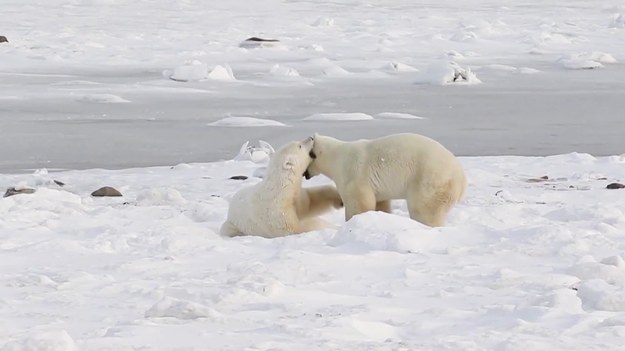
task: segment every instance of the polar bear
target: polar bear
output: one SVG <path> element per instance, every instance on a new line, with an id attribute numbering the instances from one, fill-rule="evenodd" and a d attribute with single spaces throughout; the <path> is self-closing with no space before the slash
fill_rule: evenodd
<path id="1" fill-rule="evenodd" d="M 342 201 L 335 187 L 330 185 L 305 188 L 301 188 L 304 172 L 312 160 L 310 154 L 314 141 L 312 137 L 300 142 L 294 142 L 288 143 L 271 156 L 264 179 L 255 185 L 239 190 L 230 201 L 227 219 L 220 228 L 220 233 L 225 236 L 257 235 L 268 238 L 272 238 L 326 228 L 330 225 L 317 216 L 331 209 L 343 207 Z"/>
<path id="2" fill-rule="evenodd" d="M 391 199 L 406 199 L 411 218 L 429 226 L 442 226 L 450 209 L 462 198 L 466 188 L 466 179 L 462 166 L 453 154 L 439 143 L 427 137 L 416 134 L 404 133 L 386 136 L 377 139 L 346 142 L 327 136 L 315 134 L 313 149 L 311 153 L 313 160 L 304 174 L 307 179 L 318 174 L 324 174 L 335 182 L 345 206 L 345 221 L 349 220 L 354 215 L 373 210 L 391 212 Z"/>

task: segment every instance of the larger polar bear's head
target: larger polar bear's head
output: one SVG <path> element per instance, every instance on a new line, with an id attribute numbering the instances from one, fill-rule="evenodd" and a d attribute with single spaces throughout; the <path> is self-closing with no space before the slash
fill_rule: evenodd
<path id="1" fill-rule="evenodd" d="M 329 165 L 328 164 L 332 157 L 325 157 L 334 146 L 342 143 L 339 140 L 329 136 L 322 135 L 315 133 L 313 137 L 310 138 L 314 140 L 314 144 L 310 153 L 312 161 L 304 173 L 304 178 L 309 179 L 324 172 L 321 170 Z"/>
<path id="2" fill-rule="evenodd" d="M 300 177 L 303 175 L 312 160 L 310 154 L 312 150 L 314 141 L 313 137 L 310 137 L 302 141 L 296 141 L 288 143 L 283 146 L 271 156 L 269 167 L 268 166 L 269 172 L 278 172 L 282 174 L 285 170 L 290 174 L 294 174 Z"/>

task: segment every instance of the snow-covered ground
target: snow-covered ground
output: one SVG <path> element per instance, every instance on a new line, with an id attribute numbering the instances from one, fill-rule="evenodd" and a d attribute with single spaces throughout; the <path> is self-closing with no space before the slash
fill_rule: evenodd
<path id="1" fill-rule="evenodd" d="M 622 98 L 625 94 L 625 27 L 625 5 L 617 0 L 506 1 L 458 0 L 415 1 L 411 0 L 266 1 L 252 4 L 246 0 L 220 2 L 193 0 L 4 0 L 0 31 L 10 42 L 0 44 L 0 171 L 13 172 L 23 169 L 53 168 L 82 169 L 97 167 L 116 168 L 224 160 L 241 143 L 258 137 L 277 145 L 321 131 L 346 139 L 379 136 L 398 131 L 420 132 L 440 140 L 459 155 L 547 155 L 577 152 L 605 155 L 622 154 Z M 372 116 L 382 113 L 411 114 L 425 119 L 352 120 L 335 122 L 304 120 L 309 116 L 323 113 L 360 113 Z M 231 116 L 276 120 L 290 128 L 267 126 L 227 131 L 214 122 Z M 253 36 L 281 41 L 249 45 L 242 42 Z"/>
<path id="2" fill-rule="evenodd" d="M 0 44 L 0 191 L 11 187 L 35 189 L 34 193 L 0 198 L 0 351 L 153 350 L 394 350 L 533 350 L 625 350 L 625 190 L 607 190 L 609 182 L 625 183 L 623 100 L 625 93 L 625 5 L 620 1 L 561 0 L 557 1 L 269 0 L 263 2 L 179 0 L 4 0 L 1 5 L 0 34 L 10 41 Z M 244 141 L 256 146 L 262 138 L 275 146 L 320 132 L 344 139 L 368 138 L 402 131 L 418 132 L 437 139 L 462 157 L 470 183 L 466 198 L 451 213 L 446 228 L 430 229 L 408 219 L 404 202 L 394 203 L 394 214 L 366 213 L 345 224 L 340 210 L 325 217 L 340 228 L 272 240 L 255 237 L 228 239 L 216 235 L 233 192 L 257 181 L 259 164 L 235 156 Z M 94 199 L 89 193 L 103 186 L 114 186 L 124 197 Z M 277 42 L 242 41 L 251 37 L 281 40 Z M 306 186 L 330 182 L 318 177 L 306 182 Z M 260 150 L 252 158 L 260 162 L 266 159 Z M 235 175 L 250 176 L 247 180 L 230 180 Z"/>
<path id="3" fill-rule="evenodd" d="M 548 157 L 461 157 L 469 178 L 468 197 L 451 212 L 448 226 L 433 230 L 409 219 L 403 201 L 394 202 L 394 214 L 365 213 L 344 224 L 341 210 L 324 216 L 340 228 L 271 240 L 258 237 L 221 238 L 216 232 L 226 215 L 229 198 L 237 189 L 260 180 L 251 176 L 260 165 L 245 160 L 120 170 L 96 170 L 0 176 L 0 186 L 34 187 L 37 192 L 0 199 L 0 350 L 72 351 L 77 350 L 544 350 L 624 350 L 625 327 L 625 190 L 607 190 L 606 184 L 625 180 L 625 156 L 592 158 L 589 154 L 574 153 Z M 120 198 L 93 198 L 88 194 L 104 185 L 115 187 L 125 195 Z M 233 175 L 250 175 L 248 181 L 228 180 Z M 306 186 L 329 182 L 323 178 L 313 178 Z"/>

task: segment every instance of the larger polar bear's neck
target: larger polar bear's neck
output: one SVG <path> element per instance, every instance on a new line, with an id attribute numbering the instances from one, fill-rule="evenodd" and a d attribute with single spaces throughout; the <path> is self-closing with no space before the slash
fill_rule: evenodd
<path id="1" fill-rule="evenodd" d="M 341 167 L 335 163 L 339 162 L 337 155 L 345 154 L 350 148 L 351 143 L 346 142 L 330 137 L 325 136 L 317 142 L 323 143 L 323 155 L 320 155 L 315 162 L 318 169 L 321 173 L 333 179 L 338 175 L 337 172 L 341 172 Z"/>

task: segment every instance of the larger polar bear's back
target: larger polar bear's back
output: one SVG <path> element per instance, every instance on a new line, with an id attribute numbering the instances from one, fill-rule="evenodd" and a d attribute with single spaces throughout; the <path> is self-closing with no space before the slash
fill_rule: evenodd
<path id="1" fill-rule="evenodd" d="M 464 182 L 466 181 L 462 167 L 454 155 L 442 145 L 433 139 L 417 134 L 397 134 L 368 141 L 363 145 L 366 149 L 365 155 L 370 179 L 382 193 L 387 193 L 389 198 L 401 198 L 407 187 L 412 183 L 417 182 L 425 184 L 432 183 L 440 183 L 446 180 Z"/>

